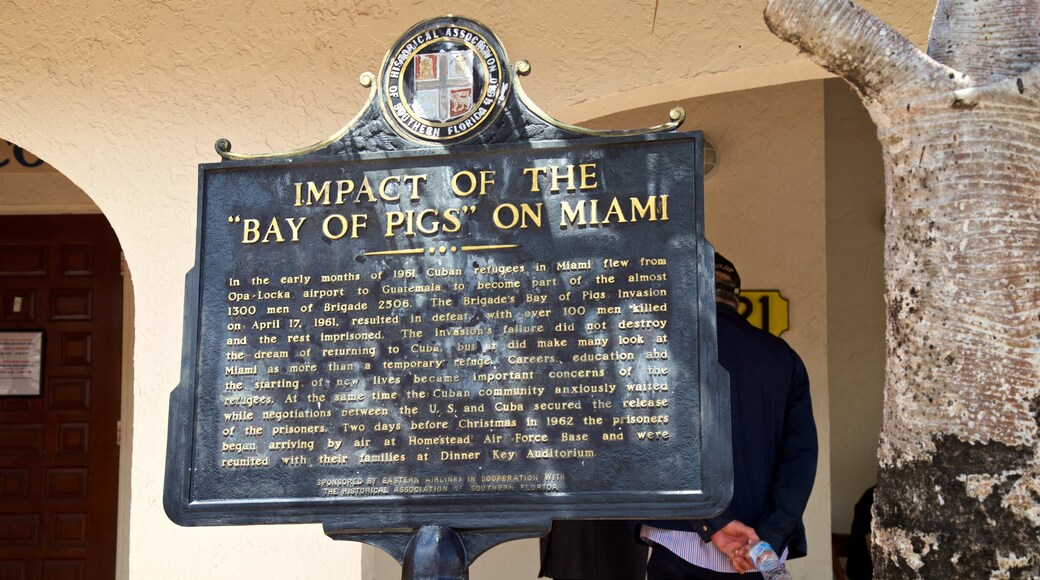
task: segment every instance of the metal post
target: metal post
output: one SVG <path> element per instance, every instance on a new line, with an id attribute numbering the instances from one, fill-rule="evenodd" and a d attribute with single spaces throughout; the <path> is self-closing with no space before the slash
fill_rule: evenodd
<path id="1" fill-rule="evenodd" d="M 422 527 L 414 533 L 407 547 L 402 567 L 402 580 L 468 580 L 468 565 L 462 539 L 452 528 L 436 525 L 430 525 Z"/>

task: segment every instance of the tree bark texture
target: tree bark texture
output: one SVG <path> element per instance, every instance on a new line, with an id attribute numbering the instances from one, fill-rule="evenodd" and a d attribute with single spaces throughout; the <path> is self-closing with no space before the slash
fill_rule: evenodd
<path id="1" fill-rule="evenodd" d="M 939 0 L 927 55 L 894 30 L 848 0 L 770 0 L 765 17 L 772 31 L 857 88 L 878 130 L 886 171 L 886 245 L 887 359 L 884 418 L 879 452 L 880 470 L 874 518 L 874 561 L 878 578 L 1040 578 L 1040 151 L 1040 0 Z"/>

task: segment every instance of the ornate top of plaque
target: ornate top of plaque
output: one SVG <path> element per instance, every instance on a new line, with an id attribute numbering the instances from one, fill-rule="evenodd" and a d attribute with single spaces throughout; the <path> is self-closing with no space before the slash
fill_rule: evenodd
<path id="1" fill-rule="evenodd" d="M 381 89 L 380 104 L 396 132 L 405 138 L 434 143 L 453 143 L 467 140 L 492 123 L 504 109 L 510 86 L 505 53 L 496 37 L 477 22 L 461 18 L 443 17 L 422 22 L 412 28 L 395 43 L 385 58 L 379 76 Z"/>
<path id="2" fill-rule="evenodd" d="M 493 33 L 480 23 L 466 18 L 448 15 L 423 21 L 413 26 L 395 42 L 385 57 L 378 75 L 366 72 L 361 75 L 361 85 L 371 88 L 368 101 L 356 117 L 336 133 L 318 143 L 290 151 L 256 154 L 233 153 L 228 139 L 219 139 L 214 147 L 225 160 L 283 159 L 312 154 L 354 157 L 358 154 L 413 150 L 460 145 L 483 145 L 568 139 L 584 137 L 621 137 L 673 131 L 685 121 L 685 113 L 680 106 L 669 111 L 669 121 L 653 127 L 627 130 L 597 130 L 563 123 L 551 117 L 530 100 L 522 88 L 518 77 L 530 74 L 532 65 L 523 60 L 511 64 L 501 43 Z"/>

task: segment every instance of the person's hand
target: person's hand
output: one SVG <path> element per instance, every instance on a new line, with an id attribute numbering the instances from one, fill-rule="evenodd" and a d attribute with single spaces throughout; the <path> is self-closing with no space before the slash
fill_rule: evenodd
<path id="1" fill-rule="evenodd" d="M 748 552 L 749 545 L 759 539 L 754 529 L 737 520 L 735 519 L 711 536 L 712 543 L 729 558 L 731 564 L 740 574 L 756 570 Z"/>

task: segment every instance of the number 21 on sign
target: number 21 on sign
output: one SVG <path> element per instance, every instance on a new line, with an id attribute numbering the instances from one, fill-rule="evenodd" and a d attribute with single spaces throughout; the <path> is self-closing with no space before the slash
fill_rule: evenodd
<path id="1" fill-rule="evenodd" d="M 789 301 L 781 295 L 779 290 L 742 290 L 739 297 L 740 304 L 737 312 L 754 326 L 778 336 L 789 329 Z"/>

